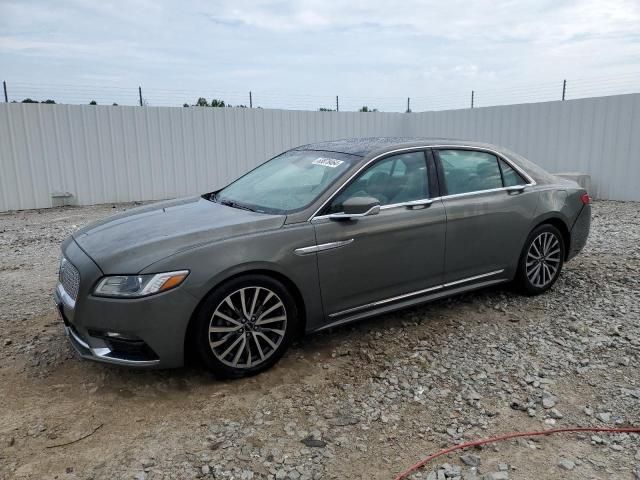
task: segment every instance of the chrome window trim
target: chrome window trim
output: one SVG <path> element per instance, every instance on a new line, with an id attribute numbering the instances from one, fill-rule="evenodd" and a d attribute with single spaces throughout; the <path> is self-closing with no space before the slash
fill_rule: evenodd
<path id="1" fill-rule="evenodd" d="M 497 275 L 505 271 L 505 269 L 501 269 L 489 272 L 438 285 L 424 289 L 396 296 L 377 301 L 329 314 L 330 319 L 341 316 L 370 308 L 373 308 L 392 302 L 434 291 L 488 277 Z"/>
<path id="2" fill-rule="evenodd" d="M 423 151 L 427 149 L 448 149 L 471 150 L 489 153 L 504 161 L 524 178 L 528 182 L 523 186 L 534 186 L 538 184 L 529 174 L 511 160 L 501 153 L 490 148 L 464 145 L 437 144 L 439 145 L 427 145 L 402 148 L 385 152 L 372 158 L 363 165 L 346 180 L 342 184 L 328 199 L 324 201 L 318 209 L 311 215 L 307 221 L 312 221 L 317 218 L 318 219 L 328 218 L 328 215 L 315 216 L 343 190 L 349 183 L 353 179 L 373 162 L 381 158 L 394 154 L 413 151 Z M 500 187 L 502 188 L 475 191 L 437 197 L 428 199 L 434 201 L 471 195 L 494 192 L 505 190 L 510 187 Z M 381 206 L 381 210 L 403 206 L 411 202 L 402 202 L 404 203 Z"/>

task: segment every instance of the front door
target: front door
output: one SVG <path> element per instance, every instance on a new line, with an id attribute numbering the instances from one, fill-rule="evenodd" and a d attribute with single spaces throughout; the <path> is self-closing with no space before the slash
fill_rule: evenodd
<path id="1" fill-rule="evenodd" d="M 427 169 L 427 157 L 424 151 L 414 151 L 407 153 L 391 155 L 376 161 L 349 183 L 313 221 L 318 249 L 317 257 L 321 290 L 325 311 L 330 317 L 337 318 L 349 314 L 349 310 L 367 309 L 373 302 L 390 301 L 397 297 L 427 289 L 441 284 L 444 264 L 445 214 L 442 202 L 438 200 L 432 202 L 428 199 L 438 195 L 434 191 L 435 169 L 431 158 Z M 377 215 L 362 217 L 356 220 L 331 220 L 327 215 L 342 212 L 342 203 L 350 197 L 372 196 L 380 201 L 381 209 Z"/>

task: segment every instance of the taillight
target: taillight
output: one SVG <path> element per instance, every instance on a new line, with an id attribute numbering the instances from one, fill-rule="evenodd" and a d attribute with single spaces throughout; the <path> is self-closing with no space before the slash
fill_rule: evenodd
<path id="1" fill-rule="evenodd" d="M 581 197 L 581 200 L 584 205 L 586 205 L 590 203 L 591 202 L 591 198 L 588 193 L 584 193 Z"/>

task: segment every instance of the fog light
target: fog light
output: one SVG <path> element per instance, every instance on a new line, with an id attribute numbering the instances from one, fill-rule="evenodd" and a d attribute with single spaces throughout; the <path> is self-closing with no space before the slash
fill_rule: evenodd
<path id="1" fill-rule="evenodd" d="M 92 336 L 98 338 L 118 340 L 124 341 L 135 342 L 142 341 L 139 337 L 132 335 L 126 335 L 118 332 L 104 331 L 97 331 L 91 330 L 87 333 Z"/>

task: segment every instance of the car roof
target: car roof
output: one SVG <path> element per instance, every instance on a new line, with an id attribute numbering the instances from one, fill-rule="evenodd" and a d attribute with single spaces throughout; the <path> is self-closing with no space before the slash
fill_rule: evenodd
<path id="1" fill-rule="evenodd" d="M 378 154 L 404 147 L 447 145 L 456 145 L 489 148 L 500 151 L 499 147 L 490 144 L 450 138 L 418 137 L 358 137 L 321 142 L 300 146 L 295 150 L 305 150 L 324 151 L 350 154 L 364 157 L 373 154 Z"/>

